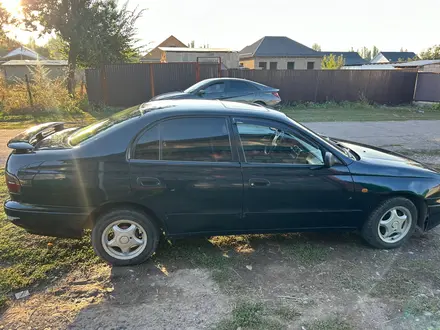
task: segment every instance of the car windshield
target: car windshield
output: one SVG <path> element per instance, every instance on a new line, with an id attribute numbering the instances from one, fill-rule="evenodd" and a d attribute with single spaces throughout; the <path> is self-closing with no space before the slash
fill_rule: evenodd
<path id="1" fill-rule="evenodd" d="M 186 93 L 192 93 L 194 92 L 207 83 L 206 79 L 201 81 L 191 86 L 185 90 L 183 91 Z"/>
<path id="2" fill-rule="evenodd" d="M 68 139 L 69 145 L 75 146 L 96 135 L 110 128 L 132 118 L 141 116 L 144 109 L 142 105 L 140 106 L 139 105 L 126 109 L 111 116 L 103 120 L 97 122 L 88 126 L 81 128 L 75 131 Z"/>

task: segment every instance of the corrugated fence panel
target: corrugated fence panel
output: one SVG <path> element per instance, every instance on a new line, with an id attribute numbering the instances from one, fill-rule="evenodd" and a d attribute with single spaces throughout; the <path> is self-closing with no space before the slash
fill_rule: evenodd
<path id="1" fill-rule="evenodd" d="M 168 92 L 184 90 L 185 89 L 196 83 L 196 63 L 155 63 L 150 65 L 152 65 L 154 76 L 155 95 L 157 95 Z"/>
<path id="2" fill-rule="evenodd" d="M 214 64 L 200 63 L 199 61 L 198 65 L 200 77 L 200 80 L 219 77 L 220 74 L 221 76 L 221 73 L 219 73 L 219 64 Z"/>
<path id="3" fill-rule="evenodd" d="M 415 95 L 415 101 L 436 102 L 440 102 L 440 74 L 435 73 L 419 72 L 417 83 Z"/>
<path id="4" fill-rule="evenodd" d="M 86 83 L 86 89 L 89 102 L 94 104 L 98 104 L 102 102 L 101 87 L 99 77 L 99 70 L 93 69 L 86 69 L 85 71 Z"/>
<path id="5" fill-rule="evenodd" d="M 151 97 L 150 72 L 150 68 L 148 65 L 140 63 L 132 64 L 108 65 L 105 66 L 105 81 L 107 89 L 107 94 L 103 97 L 107 99 L 106 104 L 114 106 L 130 106 L 142 103 L 148 101 Z"/>

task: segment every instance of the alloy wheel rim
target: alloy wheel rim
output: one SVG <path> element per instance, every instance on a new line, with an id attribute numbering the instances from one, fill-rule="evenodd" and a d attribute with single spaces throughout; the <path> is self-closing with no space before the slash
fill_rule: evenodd
<path id="1" fill-rule="evenodd" d="M 402 206 L 398 206 L 390 209 L 384 213 L 379 222 L 378 227 L 378 233 L 381 240 L 386 243 L 396 243 L 405 238 L 409 231 L 411 227 L 412 223 L 412 216 L 410 211 L 406 208 Z"/>
<path id="2" fill-rule="evenodd" d="M 140 255 L 145 250 L 147 242 L 147 234 L 143 227 L 134 221 L 128 220 L 117 220 L 108 225 L 103 232 L 101 240 L 104 250 L 112 257 L 121 260 L 126 260 L 134 258 Z"/>

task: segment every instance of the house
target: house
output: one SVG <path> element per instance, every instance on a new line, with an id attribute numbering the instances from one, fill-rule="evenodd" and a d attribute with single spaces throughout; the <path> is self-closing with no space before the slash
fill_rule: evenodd
<path id="1" fill-rule="evenodd" d="M 290 70 L 321 69 L 322 54 L 285 36 L 265 36 L 254 43 L 244 48 L 239 52 L 240 64 L 244 67 L 250 69 Z"/>
<path id="2" fill-rule="evenodd" d="M 158 48 L 163 47 L 175 47 L 186 48 L 187 46 L 182 42 L 172 35 L 169 37 L 158 45 L 158 46 L 153 49 L 147 54 L 140 59 L 141 62 L 152 63 L 158 63 L 161 61 L 162 51 Z"/>
<path id="3" fill-rule="evenodd" d="M 35 51 L 23 46 L 21 46 L 13 50 L 4 56 L 2 58 L 3 61 L 18 60 L 40 60 L 38 59 L 44 60 L 45 58 L 37 53 Z"/>
<path id="4" fill-rule="evenodd" d="M 68 63 L 66 60 L 11 60 L 1 65 L 4 74 L 6 79 L 13 81 L 19 79 L 25 79 L 25 76 L 31 77 L 34 71 L 38 65 L 42 66 L 43 68 L 47 69 L 47 76 L 51 79 L 55 79 L 59 78 L 63 79 L 67 77 Z M 76 81 L 84 80 L 84 70 L 76 70 L 75 77 Z"/>
<path id="5" fill-rule="evenodd" d="M 338 57 L 342 56 L 344 60 L 344 65 L 345 67 L 352 66 L 358 66 L 363 65 L 367 63 L 367 61 L 362 58 L 359 54 L 358 52 L 351 51 L 347 52 L 333 51 L 325 51 L 320 53 L 324 56 L 335 55 L 333 56 Z"/>
<path id="6" fill-rule="evenodd" d="M 416 70 L 419 72 L 429 72 L 440 73 L 440 59 L 436 59 L 438 60 L 423 60 L 411 61 L 403 63 L 399 63 L 393 64 L 394 67 L 398 69 L 407 69 L 405 70 L 412 69 Z"/>
<path id="7" fill-rule="evenodd" d="M 390 63 L 405 62 L 409 59 L 413 59 L 418 57 L 417 56 L 414 52 L 380 52 L 369 62 L 373 64 L 378 63 Z"/>
<path id="8" fill-rule="evenodd" d="M 183 62 L 192 62 L 215 63 L 219 63 L 219 59 L 222 65 L 222 69 L 230 69 L 239 68 L 239 57 L 238 52 L 223 48 L 203 48 L 159 47 L 162 55 L 160 62 L 164 63 Z"/>

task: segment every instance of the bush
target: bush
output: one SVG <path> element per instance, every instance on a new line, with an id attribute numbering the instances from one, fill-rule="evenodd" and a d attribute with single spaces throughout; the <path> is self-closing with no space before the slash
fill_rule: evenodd
<path id="1" fill-rule="evenodd" d="M 50 79 L 48 74 L 50 70 L 38 64 L 36 67 L 31 69 L 30 87 L 33 103 L 32 107 L 29 97 L 26 81 L 22 79 L 18 79 L 13 82 L 6 82 L 4 77 L 0 74 L 0 110 L 3 115 L 18 115 L 31 114 L 35 116 L 44 114 L 59 115 L 78 115 L 83 113 L 87 109 L 88 105 L 87 98 L 83 96 L 79 98 L 73 98 L 67 91 L 65 78 Z"/>

